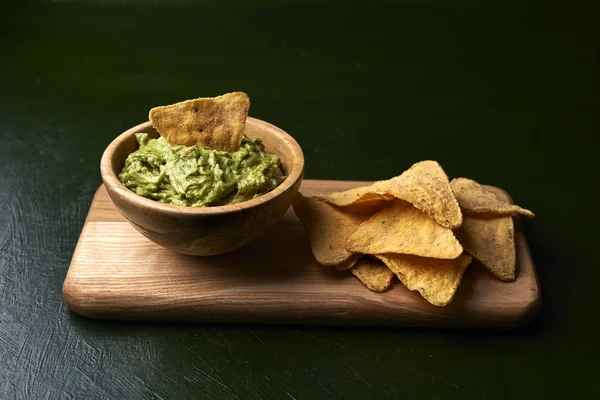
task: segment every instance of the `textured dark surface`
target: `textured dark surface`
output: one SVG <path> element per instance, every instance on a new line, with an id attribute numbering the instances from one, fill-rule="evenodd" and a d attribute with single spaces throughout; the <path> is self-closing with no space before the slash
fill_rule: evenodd
<path id="1" fill-rule="evenodd" d="M 462 2 L 455 4 L 435 0 L 376 4 L 260 1 L 253 3 L 139 1 L 19 3 L 0 5 L 0 356 L 0 398 L 217 398 L 221 399 L 342 397 L 349 398 L 599 398 L 597 332 L 593 328 L 598 313 L 595 287 L 600 279 L 597 257 L 596 163 L 600 80 L 598 12 L 583 4 L 560 2 Z M 61 286 L 94 191 L 99 186 L 99 159 L 104 148 L 116 134 L 144 120 L 150 107 L 202 95 L 214 95 L 242 89 L 252 96 L 251 114 L 288 130 L 304 148 L 309 178 L 372 180 L 394 176 L 417 160 L 438 159 L 450 176 L 465 176 L 506 189 L 520 205 L 534 210 L 539 218 L 524 223 L 540 278 L 544 303 L 540 317 L 525 330 L 505 332 L 246 326 L 107 323 L 87 320 L 69 313 L 62 300 Z"/>

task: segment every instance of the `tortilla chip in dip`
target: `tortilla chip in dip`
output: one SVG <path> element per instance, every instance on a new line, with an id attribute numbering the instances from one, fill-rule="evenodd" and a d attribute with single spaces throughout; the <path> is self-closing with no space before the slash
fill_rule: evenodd
<path id="1" fill-rule="evenodd" d="M 172 146 L 176 145 L 205 147 L 226 152 L 235 152 L 240 148 L 250 105 L 249 97 L 244 92 L 235 92 L 212 98 L 200 98 L 189 100 L 166 106 L 152 108 L 149 113 L 149 118 L 153 126 L 166 141 Z"/>

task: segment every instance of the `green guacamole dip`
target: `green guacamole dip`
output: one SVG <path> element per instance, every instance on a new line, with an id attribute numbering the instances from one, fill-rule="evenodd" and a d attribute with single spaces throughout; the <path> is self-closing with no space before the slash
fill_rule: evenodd
<path id="1" fill-rule="evenodd" d="M 145 133 L 139 133 L 135 135 L 140 148 L 128 156 L 123 169 L 118 176 L 121 182 L 129 189 L 141 196 L 161 202 L 177 205 L 199 207 L 232 204 L 255 198 L 272 190 L 285 180 L 280 168 L 280 161 L 277 156 L 264 153 L 264 147 L 260 139 L 244 137 L 241 146 L 238 151 L 232 153 L 194 146 L 170 146 L 164 138 L 152 139 Z"/>

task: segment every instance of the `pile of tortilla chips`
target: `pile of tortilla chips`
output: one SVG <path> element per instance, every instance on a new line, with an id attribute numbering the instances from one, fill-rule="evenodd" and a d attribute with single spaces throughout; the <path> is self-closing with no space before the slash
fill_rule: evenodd
<path id="1" fill-rule="evenodd" d="M 446 306 L 452 299 L 473 256 L 482 263 L 498 278 L 505 281 L 515 280 L 516 262 L 513 215 L 518 214 L 533 217 L 533 212 L 502 201 L 475 181 L 459 177 L 450 182 L 440 165 L 434 161 L 423 161 L 416 164 L 399 176 L 367 186 L 336 193 L 319 194 L 311 199 L 298 194 L 292 205 L 308 234 L 314 256 L 320 264 L 351 272 L 372 291 L 382 292 L 389 288 L 395 274 L 408 289 L 417 291 L 430 303 L 437 306 Z"/>

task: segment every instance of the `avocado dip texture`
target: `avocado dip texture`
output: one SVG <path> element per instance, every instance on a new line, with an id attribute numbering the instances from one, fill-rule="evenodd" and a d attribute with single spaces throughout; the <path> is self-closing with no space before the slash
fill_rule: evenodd
<path id="1" fill-rule="evenodd" d="M 214 206 L 232 204 L 252 199 L 273 190 L 285 179 L 280 168 L 279 157 L 265 153 L 261 139 L 244 137 L 240 148 L 234 152 L 227 152 L 193 146 L 172 146 L 163 138 L 151 139 L 147 133 L 136 133 L 136 139 L 139 144 L 139 149 L 129 155 L 126 160 L 124 168 L 118 176 L 120 181 L 129 189 L 141 196 L 164 203 L 191 207 Z"/>

